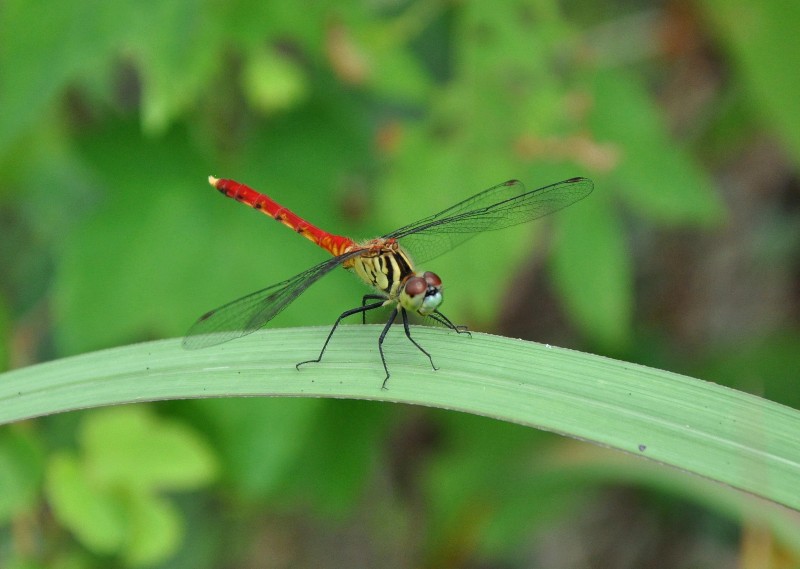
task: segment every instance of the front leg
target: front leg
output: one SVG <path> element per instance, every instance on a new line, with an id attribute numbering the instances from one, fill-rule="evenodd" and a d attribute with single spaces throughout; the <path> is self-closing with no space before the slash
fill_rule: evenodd
<path id="1" fill-rule="evenodd" d="M 468 331 L 467 326 L 463 325 L 456 325 L 451 322 L 444 314 L 437 310 L 427 316 L 431 318 L 446 327 L 457 332 L 458 334 L 465 333 L 471 337 L 471 333 Z"/>
<path id="2" fill-rule="evenodd" d="M 423 353 L 428 357 L 432 367 L 434 371 L 438 370 L 438 369 L 433 362 L 432 357 L 428 352 L 424 349 L 411 337 L 410 330 L 407 313 L 405 309 L 401 307 L 401 311 L 405 334 L 410 341 Z"/>

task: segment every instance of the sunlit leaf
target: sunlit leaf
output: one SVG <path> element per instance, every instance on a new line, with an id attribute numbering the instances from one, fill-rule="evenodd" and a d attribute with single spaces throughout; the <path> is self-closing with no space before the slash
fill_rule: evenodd
<path id="1" fill-rule="evenodd" d="M 112 554 L 124 543 L 128 526 L 124 504 L 112 489 L 99 486 L 93 481 L 76 457 L 64 453 L 51 456 L 48 466 L 46 489 L 50 504 L 59 522 L 69 529 L 89 548 L 98 553 Z"/>
<path id="2" fill-rule="evenodd" d="M 126 407 L 106 410 L 86 416 L 83 423 L 81 441 L 85 453 L 86 465 L 98 483 L 110 486 L 127 486 L 150 490 L 184 490 L 193 489 L 210 481 L 215 473 L 215 460 L 210 448 L 198 435 L 179 422 L 155 417 L 145 407 Z"/>

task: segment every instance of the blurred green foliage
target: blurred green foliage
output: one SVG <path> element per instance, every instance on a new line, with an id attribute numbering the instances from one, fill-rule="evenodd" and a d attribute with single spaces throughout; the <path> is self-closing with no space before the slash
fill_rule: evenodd
<path id="1" fill-rule="evenodd" d="M 508 328 L 677 370 L 702 369 L 710 379 L 758 391 L 797 406 L 798 329 L 796 316 L 758 326 L 723 319 L 716 335 L 686 332 L 717 309 L 713 293 L 696 302 L 706 308 L 679 318 L 689 286 L 680 282 L 688 251 L 714 263 L 727 253 L 720 245 L 674 247 L 662 235 L 682 235 L 692 244 L 736 221 L 741 195 L 717 191 L 713 178 L 738 179 L 728 170 L 759 137 L 775 137 L 788 165 L 800 160 L 798 5 L 774 0 L 651 4 L 526 1 L 302 2 L 169 0 L 158 2 L 5 0 L 0 12 L 0 365 L 9 367 L 151 338 L 180 335 L 203 311 L 288 277 L 324 258 L 324 254 L 270 221 L 217 196 L 204 182 L 208 174 L 235 178 L 269 194 L 324 229 L 361 238 L 379 235 L 513 176 L 534 187 L 582 174 L 596 181 L 591 198 L 541 224 L 482 236 L 435 262 L 447 288 L 447 315 L 476 329 L 497 330 L 500 313 L 514 312 Z M 121 566 L 215 567 L 280 554 L 279 540 L 312 540 L 307 549 L 287 547 L 297 566 L 342 561 L 329 553 L 342 540 L 380 566 L 469 566 L 488 556 L 521 565 L 518 546 L 555 521 L 593 505 L 604 478 L 530 469 L 544 450 L 563 444 L 552 437 L 478 418 L 353 402 L 228 400 L 162 404 L 158 412 L 117 410 L 39 421 L 0 432 L 0 566 L 90 567 L 109 559 Z M 274 326 L 326 323 L 357 302 L 362 290 L 353 278 L 333 274 L 275 320 Z M 798 222 L 776 206 L 761 226 L 788 228 L 757 275 L 797 271 Z M 641 493 L 636 499 L 678 516 L 685 502 Z M 549 286 L 522 277 L 533 268 L 550 268 Z M 725 524 L 706 512 L 693 520 L 700 526 Z M 702 492 L 673 488 L 693 502 L 704 504 Z M 754 185 L 767 186 L 772 167 Z M 722 283 L 721 297 L 736 287 Z"/>
<path id="2" fill-rule="evenodd" d="M 57 519 L 89 549 L 105 555 L 117 554 L 128 566 L 150 565 L 162 560 L 175 552 L 180 542 L 182 522 L 175 508 L 158 496 L 158 492 L 194 489 L 207 484 L 215 475 L 216 461 L 210 448 L 184 425 L 156 418 L 143 406 L 108 409 L 90 415 L 82 422 L 79 436 L 80 456 L 64 450 L 53 455 L 47 467 L 47 497 Z"/>

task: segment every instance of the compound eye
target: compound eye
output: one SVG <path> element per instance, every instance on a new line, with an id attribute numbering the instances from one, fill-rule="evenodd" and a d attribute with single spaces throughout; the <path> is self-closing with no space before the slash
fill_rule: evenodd
<path id="1" fill-rule="evenodd" d="M 415 297 L 419 295 L 423 294 L 427 291 L 428 285 L 425 278 L 421 277 L 410 277 L 404 286 L 405 293 L 411 297 Z"/>
<path id="2" fill-rule="evenodd" d="M 432 272 L 428 271 L 423 274 L 423 277 L 428 286 L 436 287 L 440 287 L 442 284 L 440 277 L 436 274 Z"/>

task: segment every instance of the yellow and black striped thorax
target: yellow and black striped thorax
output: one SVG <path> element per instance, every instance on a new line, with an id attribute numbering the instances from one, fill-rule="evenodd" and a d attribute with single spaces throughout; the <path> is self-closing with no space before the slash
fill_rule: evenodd
<path id="1" fill-rule="evenodd" d="M 382 292 L 392 299 L 397 298 L 401 284 L 410 276 L 414 274 L 413 264 L 408 254 L 394 242 L 393 246 L 383 247 L 378 251 L 354 258 L 351 267 L 354 271 L 364 282 Z"/>

